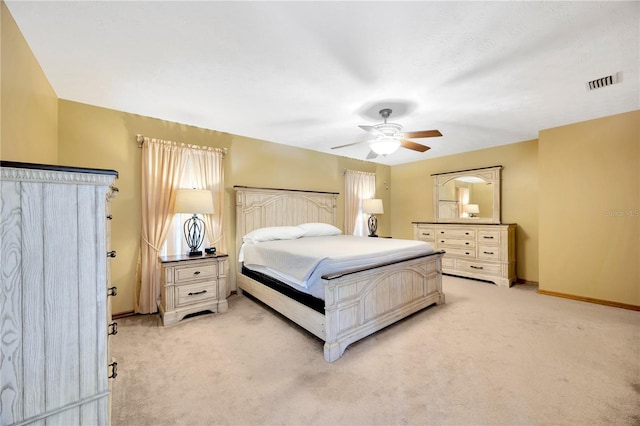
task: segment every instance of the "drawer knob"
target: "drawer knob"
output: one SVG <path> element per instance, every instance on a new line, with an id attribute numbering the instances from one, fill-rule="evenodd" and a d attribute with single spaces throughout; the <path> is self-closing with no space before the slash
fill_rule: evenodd
<path id="1" fill-rule="evenodd" d="M 489 252 L 485 251 L 484 254 L 491 255 L 495 254 L 493 253 L 495 252 Z"/>
<path id="2" fill-rule="evenodd" d="M 112 371 L 110 375 L 107 377 L 110 379 L 115 379 L 117 376 L 117 362 L 114 362 L 108 365 L 111 367 Z"/>
<path id="3" fill-rule="evenodd" d="M 469 232 L 465 232 L 465 235 L 469 235 Z"/>
<path id="4" fill-rule="evenodd" d="M 188 294 L 189 296 L 193 296 L 206 293 L 208 291 L 206 290 L 201 290 L 203 291 L 193 292 L 189 292 Z"/>
<path id="5" fill-rule="evenodd" d="M 202 272 L 199 271 L 196 271 L 192 274 L 197 275 L 198 275 Z"/>
<path id="6" fill-rule="evenodd" d="M 112 220 L 113 216 L 110 214 L 105 217 L 109 220 Z"/>
<path id="7" fill-rule="evenodd" d="M 117 294 L 117 287 L 114 286 L 107 289 L 107 296 L 116 296 Z"/>
<path id="8" fill-rule="evenodd" d="M 469 242 L 465 242 L 466 246 L 467 245 L 471 244 Z"/>
<path id="9" fill-rule="evenodd" d="M 443 240 L 439 241 L 442 243 L 445 243 L 445 241 Z"/>
<path id="10" fill-rule="evenodd" d="M 115 250 L 107 252 L 107 257 L 115 258 L 116 256 L 116 251 Z"/>
<path id="11" fill-rule="evenodd" d="M 471 268 L 481 270 L 484 268 L 481 266 L 470 265 Z"/>
<path id="12" fill-rule="evenodd" d="M 109 324 L 108 329 L 109 327 L 108 335 L 115 335 L 118 333 L 117 328 L 117 322 L 113 322 Z"/>
<path id="13" fill-rule="evenodd" d="M 466 255 L 470 255 L 470 253 L 469 252 L 465 252 Z"/>
<path id="14" fill-rule="evenodd" d="M 495 237 L 491 236 L 483 236 L 483 238 L 488 239 L 492 239 Z"/>

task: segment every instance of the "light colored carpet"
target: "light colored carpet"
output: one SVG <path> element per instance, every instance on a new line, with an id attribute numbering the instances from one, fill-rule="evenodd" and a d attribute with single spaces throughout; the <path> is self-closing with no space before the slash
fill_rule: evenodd
<path id="1" fill-rule="evenodd" d="M 536 286 L 518 285 L 508 289 L 472 280 L 444 277 L 447 304 L 428 308 L 347 348 L 342 358 L 331 364 L 323 360 L 323 342 L 258 302 L 243 296 L 231 296 L 227 314 L 199 316 L 164 329 L 157 316 L 138 316 L 119 319 L 119 331 L 112 341 L 112 352 L 118 363 L 118 377 L 113 383 L 112 425 L 122 425 L 420 425 L 424 424 L 445 425 L 640 425 L 640 313 L 621 309 L 536 294 Z"/>

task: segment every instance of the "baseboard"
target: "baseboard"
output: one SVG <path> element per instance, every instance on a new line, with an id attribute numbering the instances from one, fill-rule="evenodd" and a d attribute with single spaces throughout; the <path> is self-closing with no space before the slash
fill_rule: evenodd
<path id="1" fill-rule="evenodd" d="M 575 300 L 609 306 L 619 308 L 631 310 L 640 311 L 640 306 L 636 305 L 628 304 L 617 302 L 598 299 L 568 294 L 544 290 L 538 290 L 539 294 L 565 298 Z"/>
<path id="2" fill-rule="evenodd" d="M 133 311 L 126 311 L 121 313 L 113 314 L 112 317 L 114 319 L 118 319 L 135 315 L 135 312 Z"/>

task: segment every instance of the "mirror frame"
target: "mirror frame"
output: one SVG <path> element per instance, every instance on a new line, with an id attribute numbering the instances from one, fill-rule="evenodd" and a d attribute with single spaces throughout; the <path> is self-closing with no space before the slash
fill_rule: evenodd
<path id="1" fill-rule="evenodd" d="M 501 224 L 501 173 L 502 165 L 489 167 L 449 172 L 432 174 L 434 186 L 434 203 L 433 207 L 434 211 L 435 222 L 440 223 L 450 223 Z M 480 178 L 493 185 L 493 211 L 491 217 L 482 218 L 441 218 L 439 208 L 440 192 L 444 185 L 453 180 L 463 176 L 470 176 Z"/>

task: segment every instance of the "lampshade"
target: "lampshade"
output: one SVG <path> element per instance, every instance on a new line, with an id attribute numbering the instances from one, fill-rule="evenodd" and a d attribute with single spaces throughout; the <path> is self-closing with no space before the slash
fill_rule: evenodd
<path id="1" fill-rule="evenodd" d="M 383 208 L 383 204 L 381 199 L 364 199 L 363 202 L 363 212 L 369 214 L 384 214 Z"/>
<path id="2" fill-rule="evenodd" d="M 179 213 L 206 214 L 210 214 L 214 212 L 213 200 L 211 191 L 207 190 L 189 189 L 180 189 L 176 191 L 176 196 L 174 212 Z"/>
<path id="3" fill-rule="evenodd" d="M 474 214 L 479 213 L 479 206 L 476 204 L 466 204 L 464 205 L 463 206 L 463 211 L 467 213 L 472 213 Z"/>
<path id="4" fill-rule="evenodd" d="M 368 143 L 370 147 L 377 155 L 385 155 L 390 154 L 396 151 L 400 147 L 401 143 L 399 139 L 391 137 L 381 137 L 383 138 L 376 139 Z"/>

